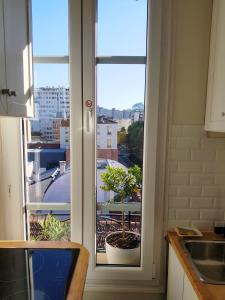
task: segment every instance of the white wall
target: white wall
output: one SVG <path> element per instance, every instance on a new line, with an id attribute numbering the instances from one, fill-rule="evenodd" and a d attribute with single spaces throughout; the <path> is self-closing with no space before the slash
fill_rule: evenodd
<path id="1" fill-rule="evenodd" d="M 97 127 L 97 145 L 99 149 L 108 149 L 107 144 L 107 140 L 110 139 L 111 141 L 111 149 L 117 149 L 117 137 L 118 125 L 116 124 L 98 124 Z M 108 134 L 108 127 L 109 127 L 111 131 L 111 135 Z"/>
<path id="2" fill-rule="evenodd" d="M 1 228 L 0 233 L 0 239 L 24 239 L 23 206 L 21 195 L 23 194 L 23 190 L 22 165 L 22 152 L 19 131 L 20 125 L 19 118 L 0 117 L 0 142 L 1 146 L 0 151 L 1 160 L 0 167 L 0 224 Z"/>
<path id="3" fill-rule="evenodd" d="M 70 147 L 70 128 L 68 127 L 62 127 L 61 125 L 60 130 L 60 148 L 65 149 L 69 149 Z"/>
<path id="4" fill-rule="evenodd" d="M 223 219 L 225 204 L 225 190 L 223 186 L 225 182 L 225 140 L 224 135 L 217 137 L 208 135 L 203 128 L 205 113 L 208 67 L 211 22 L 212 6 L 212 0 L 190 0 L 186 1 L 174 0 L 174 21 L 175 25 L 174 34 L 174 58 L 171 71 L 171 88 L 170 109 L 168 147 L 167 154 L 167 165 L 166 192 L 165 199 L 168 204 L 166 215 L 168 219 L 168 227 L 171 229 L 178 225 L 195 226 L 201 229 L 212 229 L 214 221 Z"/>

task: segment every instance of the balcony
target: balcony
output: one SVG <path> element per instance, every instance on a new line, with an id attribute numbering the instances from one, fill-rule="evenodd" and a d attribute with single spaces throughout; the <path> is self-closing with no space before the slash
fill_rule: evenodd
<path id="1" fill-rule="evenodd" d="M 97 206 L 96 231 L 96 243 L 97 259 L 97 263 L 105 263 L 105 256 L 101 254 L 105 254 L 105 238 L 108 234 L 112 232 L 121 230 L 122 216 L 122 211 L 126 212 L 125 213 L 125 229 L 133 232 L 141 233 L 141 202 L 132 202 L 123 204 L 119 203 L 98 203 Z M 70 204 L 54 203 L 27 203 L 27 209 L 29 213 L 30 237 L 33 239 L 42 239 L 42 234 L 43 228 L 42 224 L 45 222 L 48 215 L 52 215 L 59 220 L 64 224 L 70 224 Z M 67 236 L 62 239 L 69 239 L 69 236 Z"/>

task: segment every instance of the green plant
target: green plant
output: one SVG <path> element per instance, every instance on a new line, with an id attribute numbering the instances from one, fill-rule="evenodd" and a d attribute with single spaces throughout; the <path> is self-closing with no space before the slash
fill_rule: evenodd
<path id="1" fill-rule="evenodd" d="M 38 236 L 31 236 L 31 240 L 55 240 L 68 239 L 70 231 L 70 227 L 69 224 L 66 223 L 61 221 L 49 214 L 46 219 L 42 222 L 39 222 L 42 228 Z"/>
<path id="2" fill-rule="evenodd" d="M 111 191 L 115 192 L 120 199 L 123 204 L 126 198 L 130 197 L 135 193 L 139 192 L 141 190 L 142 176 L 141 168 L 139 166 L 135 165 L 136 166 L 130 167 L 127 172 L 121 167 L 117 167 L 117 168 L 109 166 L 107 167 L 107 171 L 102 174 L 101 177 L 104 184 L 101 188 L 102 189 L 107 192 Z M 122 211 L 122 225 L 123 239 L 125 236 L 125 213 L 123 209 Z"/>
<path id="3" fill-rule="evenodd" d="M 59 220 L 51 215 L 48 215 L 46 219 L 43 223 L 42 228 L 43 226 L 43 230 L 42 234 L 45 239 L 50 240 L 59 240 L 66 236 L 68 236 L 70 231 L 70 227 L 69 224 L 66 223 Z"/>

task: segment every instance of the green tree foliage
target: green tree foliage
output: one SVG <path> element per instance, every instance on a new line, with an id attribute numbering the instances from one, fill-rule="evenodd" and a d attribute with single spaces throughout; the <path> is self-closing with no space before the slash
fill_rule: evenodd
<path id="1" fill-rule="evenodd" d="M 129 168 L 127 172 L 122 168 L 120 167 L 115 168 L 115 167 L 108 166 L 106 172 L 102 173 L 101 177 L 104 184 L 101 188 L 102 189 L 107 192 L 112 191 L 118 194 L 119 198 L 120 198 L 122 203 L 124 203 L 124 200 L 128 197 L 130 197 L 135 193 L 139 192 L 141 188 L 142 177 L 142 173 L 140 167 L 136 165 L 134 166 Z M 124 211 L 122 211 L 122 224 L 123 238 L 125 235 L 125 224 L 124 220 L 125 216 Z"/>
<path id="2" fill-rule="evenodd" d="M 121 131 L 119 131 L 117 135 L 118 139 L 118 145 L 125 145 L 126 143 L 127 134 L 126 131 L 122 131 L 122 128 Z"/>
<path id="3" fill-rule="evenodd" d="M 143 151 L 144 131 L 144 122 L 142 121 L 138 121 L 136 122 L 135 122 L 128 127 L 127 141 L 127 145 L 129 149 L 130 153 L 130 158 L 134 163 L 142 166 L 143 160 Z"/>

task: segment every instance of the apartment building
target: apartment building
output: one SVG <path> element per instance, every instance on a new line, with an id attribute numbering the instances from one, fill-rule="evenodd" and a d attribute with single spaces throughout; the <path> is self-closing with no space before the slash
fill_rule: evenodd
<path id="1" fill-rule="evenodd" d="M 61 87 L 42 87 L 34 89 L 35 109 L 35 118 L 31 121 L 32 131 L 35 132 L 40 132 L 42 138 L 50 141 L 55 139 L 59 139 L 59 136 L 56 136 L 55 131 L 55 127 L 58 119 L 60 120 L 69 118 L 70 114 L 69 109 L 69 88 Z"/>

